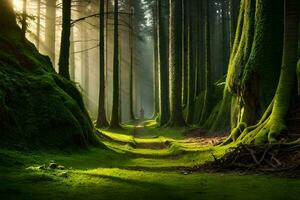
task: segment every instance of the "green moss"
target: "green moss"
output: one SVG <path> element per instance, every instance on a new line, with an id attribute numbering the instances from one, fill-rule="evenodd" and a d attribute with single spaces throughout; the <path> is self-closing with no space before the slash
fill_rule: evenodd
<path id="1" fill-rule="evenodd" d="M 273 1 L 249 0 L 251 1 L 241 1 L 241 5 L 236 36 L 230 60 L 226 83 L 226 87 L 230 90 L 230 92 L 237 96 L 239 105 L 240 115 L 239 122 L 245 122 L 250 125 L 255 124 L 263 114 L 275 94 L 276 86 L 279 79 L 281 58 L 282 56 L 282 33 L 283 27 L 281 27 L 283 17 L 282 8 L 282 2 L 273 3 Z"/>
<path id="2" fill-rule="evenodd" d="M 60 148 L 79 147 L 85 147 L 90 143 L 96 143 L 96 139 L 93 132 L 93 125 L 85 108 L 80 94 L 73 83 L 62 78 L 56 74 L 48 57 L 41 55 L 31 43 L 27 41 L 23 42 L 18 34 L 18 29 L 12 35 L 0 35 L 0 125 L 2 128 L 0 135 L 2 145 L 11 146 L 21 145 L 22 147 L 29 146 L 35 148 L 42 148 L 56 147 Z"/>
<path id="3" fill-rule="evenodd" d="M 14 151 L 0 150 L 1 156 L 10 156 L 12 164 L 15 160 L 21 161 L 25 166 L 0 167 L 0 190 L 1 196 L 5 199 L 98 199 L 120 199 L 124 200 L 131 199 L 212 199 L 216 200 L 233 199 L 249 200 L 254 199 L 264 199 L 268 200 L 281 199 L 296 199 L 300 195 L 298 187 L 300 183 L 298 179 L 278 178 L 273 176 L 259 175 L 243 175 L 232 173 L 190 173 L 186 174 L 179 170 L 173 170 L 183 166 L 193 166 L 193 160 L 204 160 L 208 158 L 204 154 L 198 153 L 193 153 L 189 154 L 184 157 L 156 158 L 152 158 L 136 157 L 96 148 L 90 148 L 92 149 L 70 154 L 59 152 L 32 152 L 31 154 Z M 39 165 L 48 164 L 52 159 L 66 167 L 67 177 L 61 177 L 61 170 L 39 170 Z"/>

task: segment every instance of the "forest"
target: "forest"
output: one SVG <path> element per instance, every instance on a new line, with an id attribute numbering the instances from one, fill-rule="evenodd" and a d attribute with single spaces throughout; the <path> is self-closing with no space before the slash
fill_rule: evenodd
<path id="1" fill-rule="evenodd" d="M 102 200 L 147 200 L 166 199 L 187 200 L 191 199 L 214 200 L 298 200 L 300 195 L 300 0 L 0 0 L 0 199 L 25 200 L 43 199 Z"/>

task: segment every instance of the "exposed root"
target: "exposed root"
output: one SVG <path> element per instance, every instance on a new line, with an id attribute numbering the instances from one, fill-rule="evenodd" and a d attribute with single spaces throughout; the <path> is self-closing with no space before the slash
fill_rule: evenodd
<path id="1" fill-rule="evenodd" d="M 214 161 L 208 162 L 202 166 L 199 167 L 199 169 L 212 170 L 220 171 L 233 170 L 244 170 L 267 171 L 272 172 L 279 171 L 296 170 L 300 170 L 300 143 L 296 144 L 277 144 L 255 145 L 240 145 L 235 148 L 231 148 L 223 157 L 219 158 L 214 158 Z"/>
<path id="2" fill-rule="evenodd" d="M 229 137 L 225 142 L 225 145 L 230 143 L 231 142 L 243 143 L 250 144 L 250 143 L 263 144 L 267 142 L 271 143 L 275 143 L 277 141 L 276 138 L 285 128 L 285 123 L 281 120 L 278 119 L 273 116 L 272 117 L 272 112 L 274 104 L 274 100 L 273 100 L 258 123 L 255 125 L 247 127 L 246 123 L 240 122 L 237 127 L 233 129 Z"/>

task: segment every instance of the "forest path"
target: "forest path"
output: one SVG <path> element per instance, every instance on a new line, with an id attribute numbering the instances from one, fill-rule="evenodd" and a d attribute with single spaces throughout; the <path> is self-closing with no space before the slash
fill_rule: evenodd
<path id="1" fill-rule="evenodd" d="M 123 125 L 124 130 L 102 130 L 100 136 L 103 142 L 108 146 L 113 147 L 114 150 L 120 150 L 129 153 L 141 156 L 149 157 L 154 156 L 177 156 L 181 154 L 190 153 L 201 151 L 206 151 L 214 145 L 219 143 L 227 137 L 223 135 L 206 135 L 202 133 L 199 129 L 183 128 L 172 129 L 170 128 L 159 128 L 154 120 L 135 120 Z"/>
<path id="2" fill-rule="evenodd" d="M 116 137 L 112 140 L 100 138 L 109 149 L 93 148 L 83 151 L 61 152 L 33 152 L 29 154 L 25 152 L 6 150 L 0 150 L 0 199 L 54 199 L 79 200 L 84 199 L 105 200 L 109 199 L 122 200 L 140 199 L 145 200 L 166 200 L 170 199 L 183 200 L 196 200 L 200 199 L 207 200 L 232 200 L 236 199 L 243 200 L 261 199 L 268 200 L 278 200 L 282 199 L 297 200 L 300 194 L 299 188 L 300 180 L 287 178 L 261 175 L 242 175 L 238 173 L 202 173 L 184 170 L 212 159 L 211 150 L 216 155 L 223 150 L 219 148 L 211 149 L 211 147 L 194 147 L 185 142 L 180 143 L 185 137 L 182 130 L 158 130 L 152 130 L 147 127 L 139 128 L 134 138 L 130 127 L 127 131 L 122 130 L 111 133 L 110 137 Z M 164 149 L 136 148 L 139 144 L 163 141 L 162 137 L 173 142 L 169 148 Z M 62 166 L 64 170 L 44 168 L 54 162 Z M 157 133 L 163 133 L 157 138 L 153 138 Z M 109 135 L 109 131 L 104 132 Z"/>
<path id="3" fill-rule="evenodd" d="M 201 199 L 228 200 L 237 199 L 242 200 L 263 199 L 268 200 L 291 199 L 298 199 L 300 193 L 299 189 L 300 179 L 279 178 L 262 175 L 243 175 L 236 173 L 202 173 L 186 170 L 213 159 L 212 152 L 216 156 L 223 154 L 225 150 L 220 147 L 205 146 L 198 141 L 189 141 L 189 139 L 196 140 L 198 135 L 193 132 L 193 136 L 184 129 L 159 129 L 143 122 L 143 123 L 125 125 L 123 130 L 99 130 L 100 139 L 109 149 L 93 148 L 84 151 L 62 152 L 33 152 L 29 153 L 16 151 L 0 150 L 0 193 L 1 199 L 68 199 L 122 200 L 141 199 L 146 200 L 161 199 L 192 200 Z M 63 166 L 63 170 L 44 168 L 53 162 Z M 163 148 L 159 145 L 166 144 L 167 140 L 169 144 Z"/>

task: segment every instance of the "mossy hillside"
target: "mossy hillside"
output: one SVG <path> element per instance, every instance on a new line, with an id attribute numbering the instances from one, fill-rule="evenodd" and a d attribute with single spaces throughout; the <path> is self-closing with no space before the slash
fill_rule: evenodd
<path id="1" fill-rule="evenodd" d="M 52 147 L 65 148 L 77 146 L 85 147 L 91 142 L 96 143 L 92 123 L 85 108 L 80 94 L 74 84 L 56 74 L 48 57 L 41 55 L 31 43 L 23 40 L 17 27 L 15 30 L 8 33 L 0 33 L 0 127 L 2 128 L 0 134 L 1 144 L 9 146 L 17 145 L 34 147 Z"/>

